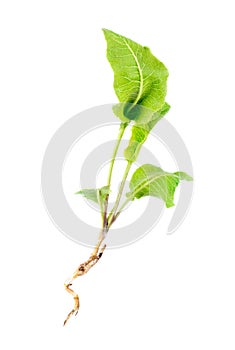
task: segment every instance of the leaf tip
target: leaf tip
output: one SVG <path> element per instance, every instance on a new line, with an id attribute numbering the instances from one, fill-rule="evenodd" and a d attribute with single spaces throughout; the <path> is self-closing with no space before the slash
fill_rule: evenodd
<path id="1" fill-rule="evenodd" d="M 184 172 L 179 171 L 174 173 L 179 177 L 180 180 L 192 181 L 194 180 L 193 177 Z"/>
<path id="2" fill-rule="evenodd" d="M 111 31 L 106 28 L 102 28 L 102 31 L 106 39 L 106 36 L 107 38 L 108 33 L 113 33 Z"/>
<path id="3" fill-rule="evenodd" d="M 170 203 L 166 203 L 166 208 L 170 208 L 176 205 L 172 202 L 168 202 Z"/>

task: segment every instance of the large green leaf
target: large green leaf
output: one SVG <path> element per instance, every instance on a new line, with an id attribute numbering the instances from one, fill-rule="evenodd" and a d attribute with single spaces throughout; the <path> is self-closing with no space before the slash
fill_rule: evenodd
<path id="1" fill-rule="evenodd" d="M 134 120 L 138 123 L 145 123 L 150 121 L 153 113 L 160 110 L 164 104 L 167 88 L 166 84 L 168 75 L 168 69 L 153 55 L 148 47 L 142 46 L 135 42 L 125 37 L 106 29 L 103 29 L 107 44 L 107 57 L 114 72 L 114 87 L 117 97 L 121 103 L 114 108 L 115 114 L 124 121 L 130 120 Z"/>
<path id="2" fill-rule="evenodd" d="M 77 192 L 74 194 L 80 194 L 82 195 L 89 200 L 90 200 L 98 204 L 99 203 L 103 204 L 103 203 L 107 196 L 110 192 L 110 190 L 108 186 L 105 186 L 99 189 L 84 189 Z"/>
<path id="3" fill-rule="evenodd" d="M 151 121 L 145 124 L 141 124 L 135 125 L 132 128 L 132 134 L 128 145 L 124 152 L 125 159 L 128 161 L 133 162 L 137 159 L 141 147 L 146 140 L 150 132 L 159 120 L 164 117 L 164 115 L 168 112 L 170 108 L 169 104 L 165 103 L 163 107 L 160 111 L 154 113 L 152 117 Z"/>
<path id="4" fill-rule="evenodd" d="M 192 181 L 192 177 L 187 174 L 183 172 L 168 173 L 164 171 L 160 168 L 150 164 L 145 164 L 137 169 L 134 173 L 129 184 L 131 192 L 127 193 L 128 197 L 133 200 L 136 198 L 140 198 L 146 196 L 152 196 L 157 197 L 163 200 L 168 208 L 174 205 L 174 196 L 175 190 L 181 180 Z"/>

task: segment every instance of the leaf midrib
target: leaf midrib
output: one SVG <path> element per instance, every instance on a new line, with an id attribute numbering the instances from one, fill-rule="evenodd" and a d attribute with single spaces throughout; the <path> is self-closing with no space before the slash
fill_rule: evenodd
<path id="1" fill-rule="evenodd" d="M 133 104 L 136 105 L 138 102 L 142 94 L 143 90 L 143 84 L 144 82 L 142 70 L 137 57 L 132 49 L 126 40 L 127 39 L 123 39 L 124 41 L 124 42 L 134 58 L 135 61 L 138 69 L 140 79 L 139 90 L 138 94 Z"/>

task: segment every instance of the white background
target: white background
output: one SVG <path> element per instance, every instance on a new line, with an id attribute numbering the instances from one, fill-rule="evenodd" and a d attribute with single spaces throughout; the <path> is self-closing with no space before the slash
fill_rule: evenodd
<path id="1" fill-rule="evenodd" d="M 234 272 L 235 268 L 234 191 L 234 50 L 234 16 L 231 1 L 168 1 L 86 1 L 16 1 L 1 1 L 0 13 L 1 59 L 0 85 L 1 145 L 1 296 L 0 300 L 1 348 L 6 349 L 22 348 L 27 349 L 126 349 L 219 349 L 234 350 L 235 300 Z M 89 255 L 90 249 L 76 245 L 58 232 L 45 212 L 40 193 L 40 169 L 45 148 L 54 131 L 70 117 L 87 108 L 116 101 L 112 86 L 113 75 L 105 57 L 106 45 L 101 30 L 102 26 L 114 30 L 150 47 L 169 69 L 168 100 L 173 108 L 167 117 L 185 140 L 193 161 L 195 173 L 195 193 L 189 215 L 178 231 L 172 236 L 165 235 L 167 222 L 163 220 L 159 226 L 144 239 L 135 244 L 122 249 L 107 251 L 100 263 L 76 284 L 82 304 L 79 316 L 63 328 L 62 323 L 73 302 L 63 289 L 63 283 L 77 265 Z"/>

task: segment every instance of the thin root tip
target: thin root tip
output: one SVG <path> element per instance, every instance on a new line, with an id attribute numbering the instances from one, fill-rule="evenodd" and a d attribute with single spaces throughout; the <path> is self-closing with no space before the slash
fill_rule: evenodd
<path id="1" fill-rule="evenodd" d="M 64 321 L 63 325 L 64 327 L 67 323 L 70 317 L 71 316 L 67 316 L 67 317 Z"/>

